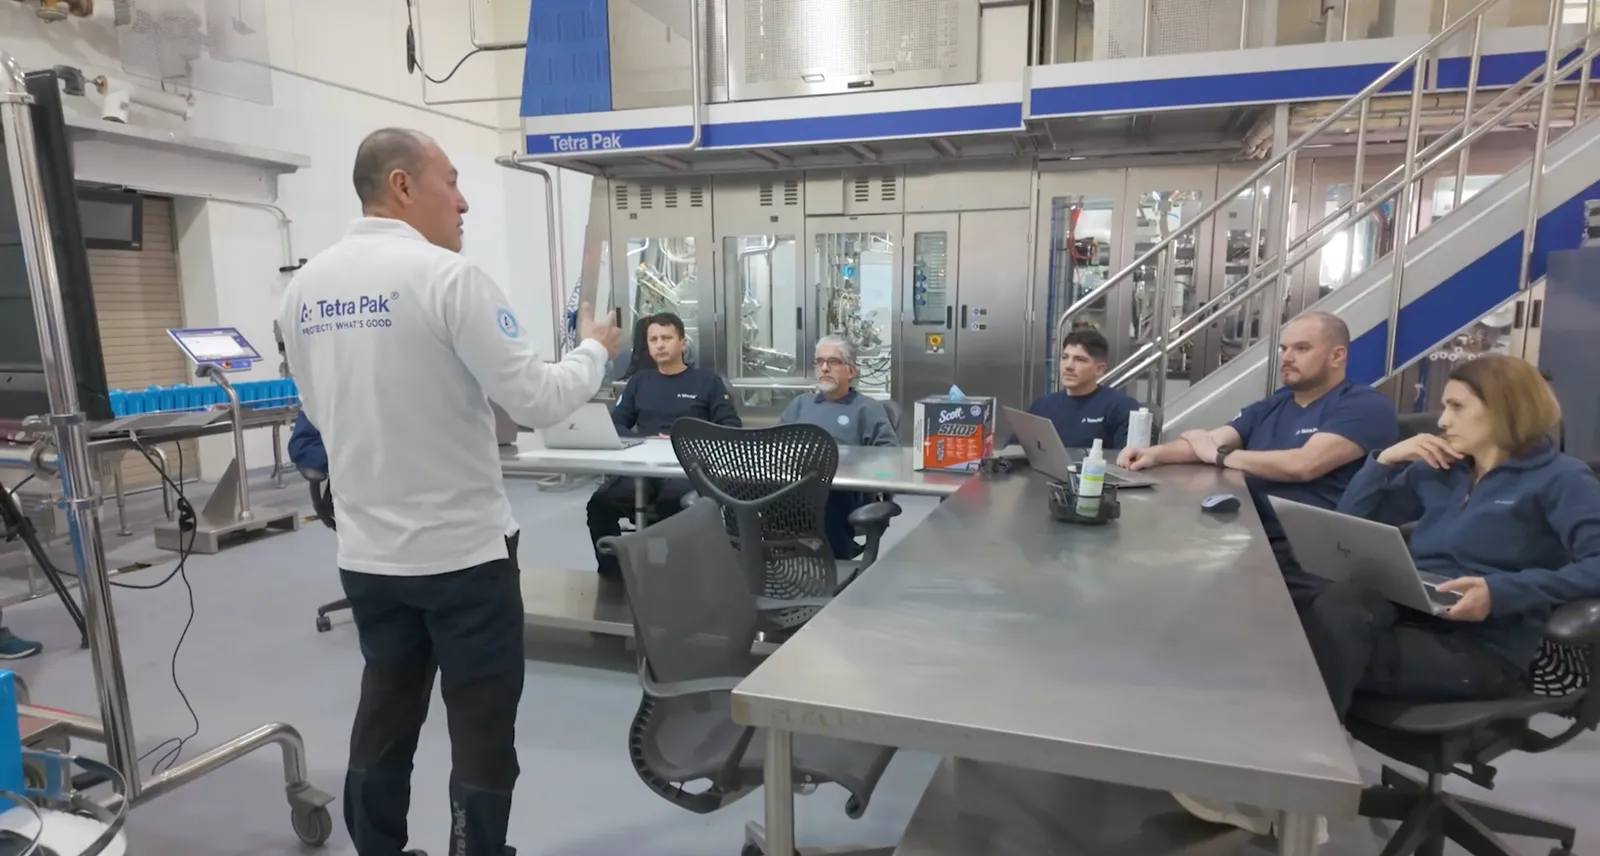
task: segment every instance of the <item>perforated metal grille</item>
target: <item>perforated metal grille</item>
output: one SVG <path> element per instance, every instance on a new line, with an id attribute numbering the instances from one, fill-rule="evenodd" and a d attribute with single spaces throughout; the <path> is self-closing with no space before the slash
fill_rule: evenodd
<path id="1" fill-rule="evenodd" d="M 790 207 L 799 205 L 799 179 L 790 179 L 779 183 L 764 181 L 759 184 L 759 207 Z"/>
<path id="2" fill-rule="evenodd" d="M 705 187 L 703 183 L 694 182 L 688 184 L 632 185 L 617 183 L 613 189 L 615 209 L 620 211 L 637 210 L 692 208 L 703 208 L 706 204 Z"/>
<path id="3" fill-rule="evenodd" d="M 264 0 L 118 0 L 115 19 L 123 70 L 128 74 L 158 80 L 181 89 L 193 89 L 270 105 L 273 97 Z"/>
<path id="4" fill-rule="evenodd" d="M 1238 49 L 1243 0 L 1154 0 L 1150 3 L 1151 25 L 1148 55 L 1153 56 Z M 1144 28 L 1146 0 L 1101 0 L 1094 5 L 1094 15 L 1108 15 L 1109 36 L 1104 59 L 1145 56 Z"/>
<path id="5" fill-rule="evenodd" d="M 894 202 L 897 198 L 898 188 L 897 177 L 890 175 L 874 177 L 868 176 L 854 178 L 851 185 L 853 201 L 857 203 L 886 202 Z"/>
<path id="6" fill-rule="evenodd" d="M 821 74 L 824 79 L 863 76 L 871 73 L 936 70 L 956 67 L 958 39 L 977 36 L 960 32 L 955 0 L 730 0 L 745 3 L 743 77 L 747 84 L 804 81 Z"/>

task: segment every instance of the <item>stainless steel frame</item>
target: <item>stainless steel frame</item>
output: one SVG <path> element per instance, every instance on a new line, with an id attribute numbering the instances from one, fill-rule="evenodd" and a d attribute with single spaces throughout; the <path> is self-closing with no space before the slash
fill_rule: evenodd
<path id="1" fill-rule="evenodd" d="M 266 724 L 153 778 L 141 777 L 126 683 L 109 586 L 100 519 L 101 500 L 96 470 L 90 457 L 87 424 L 78 401 L 53 242 L 38 161 L 30 104 L 21 68 L 10 55 L 0 51 L 0 85 L 0 117 L 12 185 L 16 195 L 18 219 L 51 407 L 47 422 L 53 432 L 54 453 L 41 448 L 0 450 L 0 465 L 41 470 L 60 477 L 76 572 L 81 580 L 90 652 L 101 709 L 101 723 L 83 723 L 84 736 L 104 742 L 109 762 L 126 780 L 126 792 L 119 797 L 133 806 L 165 794 L 271 742 L 283 751 L 286 789 L 297 834 L 308 843 L 322 844 L 333 830 L 327 806 L 333 799 L 307 782 L 303 740 L 295 729 L 283 723 Z"/>

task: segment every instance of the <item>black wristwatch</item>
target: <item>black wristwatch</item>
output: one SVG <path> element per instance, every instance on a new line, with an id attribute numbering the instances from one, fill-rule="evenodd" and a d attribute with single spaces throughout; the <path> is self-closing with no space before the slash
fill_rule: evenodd
<path id="1" fill-rule="evenodd" d="M 1226 467 L 1225 461 L 1228 456 L 1236 450 L 1236 447 L 1229 445 L 1218 446 L 1218 450 L 1213 464 L 1220 469 Z"/>

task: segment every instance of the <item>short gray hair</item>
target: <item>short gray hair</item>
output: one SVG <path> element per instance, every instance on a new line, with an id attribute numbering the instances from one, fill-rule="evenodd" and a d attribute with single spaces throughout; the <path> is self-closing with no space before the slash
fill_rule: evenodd
<path id="1" fill-rule="evenodd" d="M 853 341 L 843 335 L 828 335 L 823 337 L 817 342 L 816 349 L 819 350 L 825 346 L 829 346 L 837 349 L 845 363 L 852 366 L 856 365 L 857 350 Z"/>

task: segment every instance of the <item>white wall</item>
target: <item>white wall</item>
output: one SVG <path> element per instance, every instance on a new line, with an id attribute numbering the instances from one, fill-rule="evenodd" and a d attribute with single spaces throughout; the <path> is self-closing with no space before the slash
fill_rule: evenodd
<path id="1" fill-rule="evenodd" d="M 466 218 L 466 252 L 512 292 L 514 306 L 547 351 L 550 321 L 542 189 L 536 176 L 514 174 L 494 164 L 494 156 L 521 151 L 518 112 L 522 51 L 474 56 L 449 83 L 423 86 L 422 77 L 405 74 L 406 7 L 400 0 L 264 0 L 274 90 L 271 106 L 197 91 L 195 117 L 189 122 L 135 108 L 131 124 L 305 156 L 312 165 L 278 180 L 276 201 L 288 219 L 294 257 L 309 257 L 336 241 L 358 210 L 349 177 L 356 145 L 367 132 L 388 125 L 411 127 L 432 135 L 454 159 L 471 209 Z M 263 352 L 275 349 L 270 327 L 286 278 L 277 272 L 286 255 L 278 218 L 267 209 L 193 199 L 179 206 L 180 251 L 187 323 L 238 325 Z M 44 25 L 27 5 L 0 1 L 0 47 L 16 55 L 26 69 L 64 64 L 80 67 L 88 77 L 104 74 L 155 87 L 122 71 L 109 2 L 100 3 L 94 18 Z M 469 48 L 465 0 L 421 0 L 422 63 L 432 77 L 442 78 Z M 480 1 L 480 40 L 524 37 L 526 3 Z M 587 212 L 588 177 L 568 173 L 568 228 L 569 258 L 578 259 Z M 130 157 L 121 184 L 167 193 Z M 271 463 L 270 439 L 263 431 L 248 444 L 252 468 Z M 206 478 L 214 478 L 228 459 L 222 442 L 204 454 Z M 69 108 L 98 122 L 99 96 L 68 99 Z M 482 103 L 434 106 L 424 103 L 457 98 L 492 99 Z M 277 371 L 274 358 L 253 373 L 268 377 Z"/>

